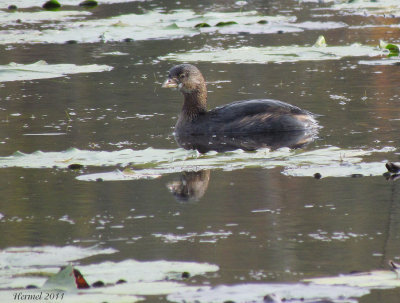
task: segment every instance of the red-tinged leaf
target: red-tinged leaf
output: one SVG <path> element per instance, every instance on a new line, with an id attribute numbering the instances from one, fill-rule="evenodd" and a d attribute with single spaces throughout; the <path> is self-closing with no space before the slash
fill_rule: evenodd
<path id="1" fill-rule="evenodd" d="M 75 269 L 73 269 L 73 272 L 75 277 L 75 281 L 78 289 L 81 289 L 90 288 L 89 284 L 88 284 L 79 270 Z"/>

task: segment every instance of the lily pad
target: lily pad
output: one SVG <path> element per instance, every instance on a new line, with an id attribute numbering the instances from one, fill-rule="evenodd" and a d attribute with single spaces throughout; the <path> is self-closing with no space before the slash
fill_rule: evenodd
<path id="1" fill-rule="evenodd" d="M 320 35 L 314 45 L 314 47 L 325 47 L 327 46 L 326 41 L 324 36 Z"/>
<path id="2" fill-rule="evenodd" d="M 310 302 L 324 302 L 320 300 L 328 300 L 333 303 L 355 303 L 359 302 L 355 298 L 360 297 L 369 293 L 368 289 L 357 288 L 346 286 L 309 285 L 300 283 L 261 283 L 257 284 L 243 284 L 227 286 L 223 285 L 213 288 L 189 292 L 189 291 L 182 292 L 169 295 L 167 299 L 174 302 L 196 302 L 200 303 L 219 302 L 254 302 L 258 303 L 267 302 L 289 302 L 293 303 Z M 263 301 L 266 296 L 280 298 L 283 300 L 275 301 Z"/>
<path id="3" fill-rule="evenodd" d="M 78 289 L 75 281 L 74 270 L 72 266 L 68 265 L 60 270 L 58 273 L 53 276 L 50 277 L 45 283 L 42 288 L 46 289 L 61 290 L 69 290 L 69 291 Z"/>
<path id="4" fill-rule="evenodd" d="M 63 77 L 70 74 L 98 72 L 108 71 L 112 70 L 112 67 L 105 65 L 99 65 L 95 64 L 89 65 L 82 65 L 80 66 L 72 64 L 49 64 L 44 61 L 40 61 L 30 64 L 24 64 L 12 63 L 5 65 L 0 66 L 0 82 L 18 81 L 27 80 L 41 79 Z"/>
<path id="5" fill-rule="evenodd" d="M 345 285 L 353 287 L 357 287 L 371 289 L 387 289 L 400 287 L 400 279 L 398 279 L 396 273 L 388 270 L 379 270 L 377 271 L 365 272 L 361 273 L 342 275 L 335 277 L 325 277 L 319 278 L 305 279 L 304 282 L 309 282 L 318 285 Z"/>
<path id="6" fill-rule="evenodd" d="M 172 39 L 196 35 L 200 32 L 213 32 L 217 31 L 226 34 L 236 34 L 244 32 L 253 33 L 267 33 L 300 32 L 306 30 L 319 30 L 348 26 L 341 22 L 310 22 L 296 23 L 296 16 L 264 16 L 255 11 L 239 12 L 210 12 L 203 14 L 198 14 L 191 10 L 178 10 L 168 13 L 161 12 L 156 10 L 141 14 L 130 14 L 101 19 L 94 19 L 78 21 L 68 20 L 47 24 L 45 29 L 40 30 L 30 27 L 11 29 L 0 31 L 0 44 L 31 43 L 65 43 L 72 40 L 77 42 L 88 43 L 114 41 L 159 39 Z M 35 19 L 37 12 L 24 12 L 28 18 Z M 64 12 L 60 11 L 52 13 L 57 16 Z M 89 12 L 76 12 L 77 15 Z M 268 23 L 259 23 L 260 19 Z M 205 26 L 212 24 L 219 26 Z M 20 17 L 21 22 L 25 20 Z"/>
<path id="7" fill-rule="evenodd" d="M 388 50 L 389 52 L 388 57 L 399 56 L 399 46 L 391 43 L 387 43 L 382 40 L 380 40 L 380 45 L 379 43 L 380 48 L 384 50 Z"/>
<path id="8" fill-rule="evenodd" d="M 353 57 L 376 56 L 383 55 L 380 50 L 372 46 L 368 46 L 355 43 L 347 46 L 328 46 L 324 47 L 308 46 L 298 46 L 294 45 L 290 46 L 266 47 L 245 47 L 225 49 L 206 49 L 196 50 L 180 53 L 171 53 L 165 56 L 159 57 L 162 60 L 169 60 L 185 62 L 197 62 L 232 63 L 257 63 L 262 64 L 270 62 L 287 62 L 310 61 L 333 60 L 338 60 L 344 57 Z"/>
<path id="9" fill-rule="evenodd" d="M 26 154 L 18 152 L 8 157 L 0 157 L 0 167 L 51 168 L 56 167 L 67 168 L 70 164 L 79 163 L 85 167 L 96 166 L 125 166 L 145 167 L 141 169 L 131 169 L 123 171 L 114 169 L 110 172 L 82 175 L 77 177 L 78 180 L 90 181 L 107 180 L 131 180 L 151 178 L 155 178 L 165 174 L 187 171 L 195 171 L 207 169 L 237 170 L 249 167 L 259 167 L 264 168 L 283 167 L 283 174 L 297 176 L 312 176 L 318 172 L 324 177 L 331 176 L 350 176 L 354 174 L 371 175 L 381 175 L 386 171 L 385 162 L 364 162 L 363 157 L 376 153 L 393 152 L 394 148 L 389 147 L 378 150 L 342 149 L 335 147 L 328 147 L 312 151 L 298 150 L 292 150 L 285 148 L 273 151 L 266 149 L 261 149 L 254 152 L 245 152 L 241 150 L 222 153 L 211 152 L 200 155 L 195 151 L 180 149 L 171 150 L 150 148 L 143 150 L 126 149 L 112 152 L 102 151 L 91 151 L 72 149 L 62 152 L 43 152 L 39 151 L 31 154 Z"/>
<path id="10" fill-rule="evenodd" d="M 8 302 L 13 296 L 17 287 L 20 295 L 32 294 L 39 295 L 42 288 L 47 291 L 57 290 L 60 295 L 64 294 L 63 299 L 69 302 L 105 302 L 135 302 L 141 299 L 140 295 L 164 295 L 177 292 L 194 291 L 200 289 L 206 289 L 210 287 L 204 286 L 186 285 L 183 281 L 183 273 L 195 276 L 218 271 L 218 266 L 206 263 L 167 261 L 162 260 L 141 262 L 134 260 L 127 260 L 120 262 L 105 262 L 88 265 L 79 265 L 79 272 L 90 285 L 98 281 L 102 281 L 106 287 L 79 289 L 79 294 L 76 290 L 76 268 L 68 265 L 56 274 L 54 266 L 62 265 L 69 260 L 76 260 L 79 254 L 82 258 L 99 253 L 114 253 L 114 249 L 97 250 L 93 248 L 89 249 L 74 247 L 57 248 L 53 247 L 33 248 L 26 247 L 22 248 L 10 248 L 0 253 L 0 298 L 1 302 Z M 45 282 L 45 275 L 35 275 L 38 271 L 38 264 L 40 264 L 40 270 L 55 274 Z M 10 259 L 4 264 L 5 256 L 22 254 L 23 266 L 19 263 L 20 258 Z M 27 285 L 44 286 L 37 290 L 22 290 Z M 49 262 L 45 261 L 50 255 Z M 118 283 L 122 280 L 126 283 Z"/>
<path id="11" fill-rule="evenodd" d="M 56 10 L 60 8 L 61 6 L 61 4 L 56 0 L 50 0 L 46 2 L 45 2 L 42 7 L 47 10 Z"/>
<path id="12" fill-rule="evenodd" d="M 218 22 L 215 26 L 220 27 L 227 26 L 231 25 L 238 24 L 237 22 L 233 21 L 222 21 Z"/>
<path id="13" fill-rule="evenodd" d="M 3 24 L 13 25 L 20 24 L 33 24 L 40 23 L 46 21 L 68 21 L 82 19 L 91 14 L 89 12 L 77 11 L 66 11 L 50 12 L 46 11 L 30 12 L 17 11 L 12 14 L 2 11 L 0 11 L 0 17 Z"/>
<path id="14" fill-rule="evenodd" d="M 53 246 L 43 246 L 39 247 L 11 247 L 0 251 L 0 289 L 24 287 L 27 285 L 33 285 L 40 286 L 45 282 L 46 278 L 49 274 L 55 274 L 61 266 L 66 266 L 70 262 L 96 255 L 105 254 L 115 254 L 117 250 L 110 248 L 103 249 L 96 247 L 85 248 L 74 246 L 55 247 Z M 39 271 L 40 275 L 37 274 Z"/>
<path id="15" fill-rule="evenodd" d="M 356 1 L 336 1 L 331 7 L 331 9 L 337 10 L 344 14 L 352 14 L 365 16 L 378 15 L 382 16 L 387 15 L 399 16 L 400 12 L 397 0 L 381 0 L 377 1 L 365 0 L 358 0 Z"/>
<path id="16" fill-rule="evenodd" d="M 212 27 L 207 23 L 203 22 L 204 23 L 199 23 L 195 25 L 195 28 Z"/>
<path id="17" fill-rule="evenodd" d="M 45 1 L 31 0 L 24 0 L 22 1 L 18 1 L 18 7 L 21 8 L 26 8 L 37 7 L 42 6 Z M 102 0 L 101 3 L 105 4 L 120 3 L 130 2 L 139 1 L 143 1 L 141 0 Z M 66 5 L 71 6 L 75 6 L 79 5 L 82 1 L 83 0 L 62 0 L 61 3 L 66 6 Z M 6 8 L 9 6 L 10 2 L 9 0 L 0 0 L 0 8 Z"/>

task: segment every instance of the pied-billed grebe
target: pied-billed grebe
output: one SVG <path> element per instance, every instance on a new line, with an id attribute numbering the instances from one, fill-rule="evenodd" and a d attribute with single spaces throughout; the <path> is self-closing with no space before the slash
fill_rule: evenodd
<path id="1" fill-rule="evenodd" d="M 281 101 L 266 99 L 247 100 L 235 102 L 207 111 L 207 90 L 205 81 L 203 76 L 197 67 L 189 64 L 181 64 L 170 69 L 168 77 L 161 87 L 167 88 L 177 88 L 184 96 L 184 103 L 182 109 L 175 127 L 175 136 L 181 137 L 194 136 L 212 137 L 221 136 L 233 138 L 237 138 L 250 135 L 258 135 L 267 134 L 276 136 L 283 132 L 302 132 L 317 129 L 318 125 L 312 113 Z"/>

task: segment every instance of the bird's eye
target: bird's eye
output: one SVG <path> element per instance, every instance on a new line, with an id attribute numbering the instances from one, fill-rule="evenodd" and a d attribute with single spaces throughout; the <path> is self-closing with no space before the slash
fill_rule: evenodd
<path id="1" fill-rule="evenodd" d="M 185 74 L 182 74 L 178 77 L 181 79 L 185 78 Z"/>

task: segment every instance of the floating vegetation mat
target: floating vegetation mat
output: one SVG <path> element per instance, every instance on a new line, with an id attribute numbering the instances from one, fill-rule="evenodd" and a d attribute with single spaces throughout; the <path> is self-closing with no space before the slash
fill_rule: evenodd
<path id="1" fill-rule="evenodd" d="M 88 171 L 90 166 L 105 167 L 115 166 L 119 168 L 101 173 L 90 174 L 83 174 L 77 177 L 78 180 L 89 181 L 107 180 L 112 181 L 125 180 L 148 179 L 156 178 L 166 174 L 188 171 L 197 171 L 207 169 L 221 169 L 227 171 L 236 170 L 251 167 L 269 168 L 282 167 L 284 175 L 299 176 L 314 176 L 317 172 L 323 177 L 335 177 L 350 176 L 354 174 L 370 176 L 382 175 L 386 170 L 384 162 L 364 162 L 363 157 L 376 153 L 392 152 L 396 148 L 388 147 L 377 150 L 343 149 L 336 147 L 327 147 L 311 151 L 301 150 L 292 150 L 285 148 L 274 151 L 266 149 L 261 149 L 254 152 L 245 152 L 241 150 L 222 153 L 211 152 L 204 154 L 199 154 L 195 151 L 189 151 L 182 149 L 171 150 L 150 148 L 142 150 L 126 149 L 112 152 L 71 149 L 61 152 L 35 152 L 31 154 L 26 154 L 19 152 L 7 157 L 0 157 L 0 167 L 49 168 L 57 167 L 62 168 L 74 167 L 78 165 Z"/>
<path id="2" fill-rule="evenodd" d="M 68 246 L 61 247 L 51 246 L 39 247 L 10 247 L 0 251 L 0 302 L 12 302 L 15 297 L 32 296 L 58 296 L 59 300 L 72 303 L 81 302 L 135 302 L 143 300 L 147 296 L 167 296 L 168 302 L 253 302 L 257 303 L 274 302 L 310 302 L 356 303 L 360 297 L 369 294 L 372 289 L 387 289 L 399 287 L 400 283 L 396 273 L 387 270 L 383 270 L 329 277 L 307 279 L 294 283 L 247 283 L 212 287 L 205 284 L 201 285 L 195 282 L 196 277 L 201 276 L 206 279 L 210 273 L 214 274 L 220 270 L 216 264 L 159 260 L 149 261 L 139 261 L 128 259 L 119 262 L 107 261 L 86 265 L 80 264 L 82 259 L 97 255 L 109 255 L 119 252 L 111 248 Z"/>
<path id="3" fill-rule="evenodd" d="M 41 7 L 47 1 L 45 0 L 32 0 L 14 1 L 4 0 L 0 0 L 0 8 L 4 9 L 9 7 L 10 5 L 14 4 L 19 8 Z M 66 6 L 77 6 L 83 2 L 85 0 L 60 0 L 58 1 L 61 5 Z M 142 0 L 99 0 L 98 2 L 102 4 L 124 3 L 131 2 L 140 1 L 144 1 Z"/>
<path id="4" fill-rule="evenodd" d="M 196 50 L 180 53 L 171 53 L 165 56 L 159 58 L 163 60 L 171 60 L 183 62 L 199 62 L 201 61 L 219 63 L 257 63 L 262 64 L 270 62 L 287 62 L 310 61 L 333 60 L 338 60 L 347 57 L 373 57 L 380 56 L 384 53 L 377 47 L 358 44 L 343 46 L 299 46 L 295 45 L 289 46 L 263 47 L 245 47 L 225 49 L 206 49 Z"/>
<path id="5" fill-rule="evenodd" d="M 119 262 L 112 262 L 108 261 L 96 264 L 84 265 L 79 265 L 79 260 L 91 256 L 102 254 L 112 254 L 118 252 L 112 248 L 104 249 L 93 247 L 86 248 L 75 246 L 56 247 L 52 246 L 44 246 L 40 247 L 11 247 L 0 251 L 0 302 L 11 302 L 16 294 L 27 295 L 42 295 L 42 300 L 47 293 L 53 293 L 63 297 L 63 301 L 70 302 L 129 302 L 135 302 L 143 299 L 140 295 L 165 295 L 175 292 L 200 290 L 202 286 L 186 285 L 183 280 L 193 276 L 202 275 L 220 270 L 218 266 L 206 263 L 169 261 L 161 260 L 142 262 L 130 259 Z M 60 268 L 71 264 L 75 264 L 84 278 L 91 287 L 77 291 L 68 276 L 57 274 Z M 95 287 L 96 283 L 105 287 Z"/>
<path id="6" fill-rule="evenodd" d="M 80 66 L 73 64 L 49 64 L 44 61 L 40 61 L 30 64 L 25 64 L 11 63 L 7 65 L 0 65 L 0 82 L 28 80 L 63 77 L 70 74 L 87 73 L 108 71 L 112 70 L 112 67 L 105 65 L 99 65 L 95 64 L 89 65 L 80 65 Z"/>
<path id="7" fill-rule="evenodd" d="M 86 11 L 60 11 L 17 12 L 13 13 L 0 12 L 0 17 L 3 21 L 2 26 L 5 30 L 0 30 L 0 44 L 33 43 L 64 43 L 68 42 L 87 43 L 114 41 L 122 41 L 160 39 L 172 39 L 195 35 L 205 32 L 219 32 L 225 34 L 252 33 L 250 34 L 297 32 L 308 30 L 316 30 L 346 27 L 347 24 L 340 22 L 330 22 L 310 21 L 296 24 L 296 16 L 269 16 L 261 15 L 255 11 L 239 12 L 210 12 L 203 14 L 197 14 L 191 10 L 178 10 L 168 13 L 157 11 L 150 11 L 143 14 L 129 14 L 101 19 L 85 19 L 92 14 Z M 39 22 L 45 24 L 41 30 L 28 24 Z"/>
<path id="8" fill-rule="evenodd" d="M 343 14 L 353 14 L 365 16 L 375 15 L 392 17 L 396 17 L 400 15 L 399 4 L 397 0 L 358 0 L 346 1 L 336 0 L 334 4 L 331 7 L 332 9 L 340 11 Z"/>

